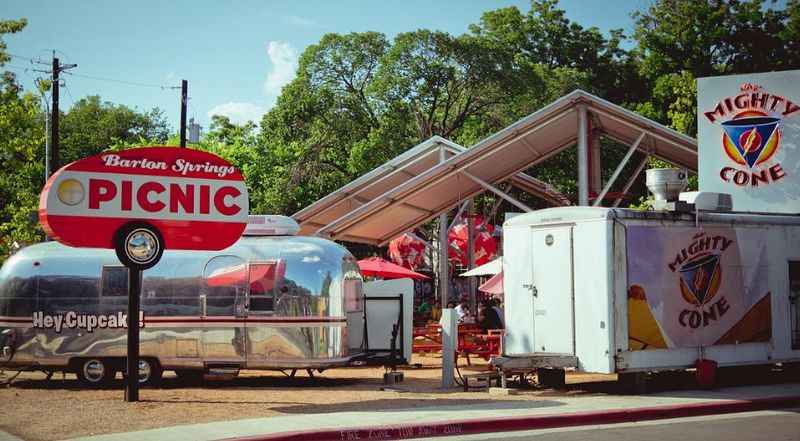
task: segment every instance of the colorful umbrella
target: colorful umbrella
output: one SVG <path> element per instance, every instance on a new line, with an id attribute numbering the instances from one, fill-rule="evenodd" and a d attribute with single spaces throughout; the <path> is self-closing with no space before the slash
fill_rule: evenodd
<path id="1" fill-rule="evenodd" d="M 423 264 L 424 258 L 424 251 L 427 244 L 416 235 L 410 233 L 406 233 L 390 241 L 389 246 L 389 258 L 396 264 L 412 270 L 416 269 Z"/>
<path id="2" fill-rule="evenodd" d="M 362 275 L 367 276 L 380 277 L 386 279 L 408 278 L 417 279 L 428 279 L 429 277 L 390 262 L 378 257 L 363 259 L 358 261 L 358 265 L 361 271 Z"/>
<path id="3" fill-rule="evenodd" d="M 490 224 L 486 224 L 481 216 L 477 215 L 474 218 L 474 237 L 475 265 L 481 265 L 487 263 L 496 256 L 497 248 L 497 241 L 493 236 L 494 226 Z M 455 260 L 463 266 L 469 266 L 468 257 L 468 234 L 467 221 L 464 220 L 452 227 L 448 234 L 448 238 L 450 242 L 449 253 L 450 260 Z"/>
<path id="4" fill-rule="evenodd" d="M 501 272 L 493 276 L 479 287 L 478 286 L 478 290 L 484 292 L 491 294 L 497 295 L 501 295 L 504 293 L 503 278 L 503 273 Z"/>

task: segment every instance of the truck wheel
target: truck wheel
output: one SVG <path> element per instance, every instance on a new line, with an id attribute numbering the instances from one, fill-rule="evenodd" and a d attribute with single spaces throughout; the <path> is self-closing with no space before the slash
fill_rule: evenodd
<path id="1" fill-rule="evenodd" d="M 135 268 L 141 270 L 145 270 L 157 264 L 163 254 L 164 248 L 164 241 L 160 232 L 153 226 L 145 222 L 130 222 L 119 229 L 115 235 L 114 241 L 114 245 L 117 256 L 122 264 L 130 268 Z"/>
<path id="2" fill-rule="evenodd" d="M 76 365 L 75 371 L 78 378 L 79 382 L 87 386 L 97 387 L 109 384 L 114 379 L 116 372 L 112 364 L 107 360 L 100 358 L 91 358 L 80 360 Z"/>

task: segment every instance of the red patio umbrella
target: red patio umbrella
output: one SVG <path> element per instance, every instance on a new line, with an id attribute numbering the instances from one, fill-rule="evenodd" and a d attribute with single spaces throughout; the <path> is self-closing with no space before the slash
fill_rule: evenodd
<path id="1" fill-rule="evenodd" d="M 358 261 L 358 265 L 363 275 L 366 276 L 381 277 L 387 279 L 407 278 L 418 279 L 429 279 L 425 275 L 415 272 L 390 262 L 378 257 L 363 259 Z"/>
<path id="2" fill-rule="evenodd" d="M 396 264 L 404 267 L 413 270 L 422 265 L 424 258 L 424 252 L 426 245 L 424 241 L 415 235 L 409 233 L 405 233 L 389 242 L 389 258 Z"/>
<path id="3" fill-rule="evenodd" d="M 480 265 L 484 264 L 496 257 L 497 247 L 497 242 L 493 236 L 494 226 L 490 224 L 486 224 L 482 216 L 478 215 L 474 215 L 474 240 L 475 264 Z M 467 221 L 463 220 L 455 225 L 450 230 L 448 234 L 449 244 L 449 260 L 455 260 L 465 267 L 469 265 L 467 253 L 468 245 L 468 232 Z"/>

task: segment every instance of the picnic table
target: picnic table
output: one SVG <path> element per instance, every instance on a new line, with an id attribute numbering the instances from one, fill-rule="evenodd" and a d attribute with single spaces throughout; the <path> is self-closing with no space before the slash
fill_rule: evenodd
<path id="1" fill-rule="evenodd" d="M 478 326 L 474 324 L 458 324 L 458 340 L 456 356 L 462 356 L 466 358 L 468 365 L 471 365 L 470 356 L 478 356 L 487 361 L 494 356 L 502 355 L 502 336 L 505 330 L 489 330 L 485 332 Z M 441 352 L 442 348 L 441 326 L 435 322 L 422 327 L 414 327 L 413 332 L 413 338 L 412 353 L 432 353 Z"/>

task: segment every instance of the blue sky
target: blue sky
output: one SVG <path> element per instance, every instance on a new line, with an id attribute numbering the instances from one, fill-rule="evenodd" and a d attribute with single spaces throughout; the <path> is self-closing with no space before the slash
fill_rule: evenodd
<path id="1" fill-rule="evenodd" d="M 5 38 L 10 54 L 49 61 L 53 48 L 63 63 L 77 63 L 78 67 L 70 71 L 77 75 L 63 75 L 66 85 L 61 95 L 62 110 L 84 96 L 96 94 L 105 100 L 145 110 L 155 107 L 163 109 L 172 127 L 177 129 L 179 118 L 179 90 L 169 89 L 188 79 L 190 99 L 189 116 L 197 119 L 206 130 L 211 113 L 226 114 L 236 121 L 259 119 L 261 114 L 273 106 L 282 86 L 293 78 L 298 57 L 307 46 L 316 42 L 326 33 L 377 31 L 392 37 L 398 33 L 423 28 L 441 30 L 457 35 L 464 33 L 470 24 L 478 22 L 483 11 L 514 5 L 526 12 L 529 8 L 527 1 L 436 1 L 372 2 L 348 0 L 332 1 L 167 1 L 141 0 L 133 2 L 89 0 L 62 2 L 38 0 L 5 0 L 1 9 L 1 18 L 28 18 L 29 24 L 23 32 Z M 633 29 L 630 12 L 647 7 L 648 0 L 607 0 L 600 4 L 589 0 L 562 0 L 561 5 L 570 19 L 585 27 L 596 26 L 604 31 L 613 28 Z M 5 68 L 16 72 L 24 87 L 32 89 L 34 77 L 45 75 L 31 70 L 48 66 L 34 66 L 24 58 L 13 58 Z M 139 86 L 104 80 L 99 78 L 149 85 Z"/>

